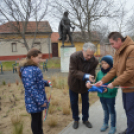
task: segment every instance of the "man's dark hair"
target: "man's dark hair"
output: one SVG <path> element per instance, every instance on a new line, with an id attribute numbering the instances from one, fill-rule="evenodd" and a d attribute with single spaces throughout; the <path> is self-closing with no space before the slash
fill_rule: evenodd
<path id="1" fill-rule="evenodd" d="M 122 33 L 116 32 L 112 32 L 108 35 L 108 39 L 112 39 L 116 41 L 117 41 L 117 40 L 119 37 L 122 41 L 123 42 L 125 38 L 120 34 Z"/>

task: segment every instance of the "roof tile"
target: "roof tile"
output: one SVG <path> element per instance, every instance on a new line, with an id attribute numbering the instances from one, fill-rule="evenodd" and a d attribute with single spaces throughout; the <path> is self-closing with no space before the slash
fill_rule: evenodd
<path id="1" fill-rule="evenodd" d="M 25 22 L 17 22 L 19 23 L 15 22 L 11 21 L 12 22 L 8 22 L 2 25 L 0 25 L 0 33 L 17 33 L 22 32 L 24 28 Z M 50 25 L 48 21 L 40 21 L 38 24 L 38 30 L 37 27 L 37 22 L 33 21 L 29 21 L 27 25 L 27 29 L 26 32 L 35 32 L 37 28 L 37 32 L 52 32 L 51 26 Z"/>

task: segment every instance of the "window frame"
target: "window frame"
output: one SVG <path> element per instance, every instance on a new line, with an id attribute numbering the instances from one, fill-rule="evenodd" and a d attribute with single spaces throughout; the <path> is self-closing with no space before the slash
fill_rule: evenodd
<path id="1" fill-rule="evenodd" d="M 17 43 L 13 43 L 11 44 L 12 46 L 12 52 L 17 52 Z"/>

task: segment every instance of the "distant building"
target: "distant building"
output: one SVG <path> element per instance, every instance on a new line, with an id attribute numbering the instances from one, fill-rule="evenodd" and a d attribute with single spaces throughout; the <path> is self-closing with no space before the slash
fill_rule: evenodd
<path id="1" fill-rule="evenodd" d="M 59 39 L 59 35 L 58 32 L 53 32 L 51 35 L 51 43 L 52 53 L 52 57 L 58 57 L 58 44 L 59 40 L 57 39 Z"/>
<path id="2" fill-rule="evenodd" d="M 19 58 L 20 59 L 26 57 L 27 51 L 27 50 L 24 45 L 24 41 L 22 37 L 18 31 L 17 31 L 14 26 L 16 26 L 17 27 L 19 26 L 21 32 L 23 29 L 23 22 L 9 22 L 2 25 L 0 25 L 0 61 L 3 60 L 15 60 Z M 32 42 L 34 46 L 34 48 L 37 48 L 41 50 L 43 54 L 43 58 L 45 58 L 52 57 L 51 46 L 51 36 L 52 30 L 48 21 L 42 21 L 38 23 L 38 29 L 37 26 L 37 22 L 31 21 L 27 23 L 27 31 L 25 32 L 25 36 L 29 46 L 31 49 Z M 33 42 L 33 38 L 35 38 L 34 43 Z M 36 33 L 35 35 L 35 31 L 37 31 Z M 11 25 L 15 25 L 13 26 Z"/>
<path id="3" fill-rule="evenodd" d="M 72 36 L 75 47 L 76 47 L 76 51 L 81 51 L 83 47 L 83 45 L 84 43 L 89 41 L 87 33 L 86 32 L 84 39 L 82 33 L 80 32 L 73 32 Z M 59 36 L 58 32 L 53 32 L 51 36 L 51 40 L 52 44 L 51 43 L 52 47 L 52 55 L 55 55 L 56 52 L 56 56 L 59 57 L 60 57 L 60 48 L 62 44 L 62 43 L 63 42 L 58 40 Z M 100 57 L 101 56 L 100 52 L 100 48 L 99 39 L 100 41 L 99 37 L 98 37 L 96 32 L 93 32 L 92 35 L 91 42 L 96 45 L 97 50 L 95 54 L 96 57 Z M 68 39 L 64 44 L 66 46 L 71 45 Z"/>
<path id="4" fill-rule="evenodd" d="M 100 45 L 100 52 L 102 56 L 109 55 L 114 56 L 115 51 L 112 47 L 112 46 L 107 43 Z"/>

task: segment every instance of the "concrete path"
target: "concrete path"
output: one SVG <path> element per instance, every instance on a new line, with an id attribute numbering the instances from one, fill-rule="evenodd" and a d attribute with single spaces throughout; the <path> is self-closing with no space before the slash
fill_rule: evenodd
<path id="1" fill-rule="evenodd" d="M 99 100 L 93 104 L 90 108 L 89 112 L 90 116 L 89 121 L 92 123 L 93 127 L 94 128 L 88 128 L 83 124 L 81 120 L 80 119 L 79 128 L 75 130 L 75 129 L 72 128 L 73 122 L 70 123 L 67 127 L 62 130 L 59 134 L 108 134 L 109 129 L 105 132 L 100 132 L 100 129 L 102 125 L 103 121 L 103 113 L 101 105 Z M 117 130 L 116 134 L 117 134 L 122 131 L 126 129 L 127 125 L 126 124 L 126 117 L 123 107 L 122 102 L 121 89 L 119 89 L 118 92 L 118 94 L 116 98 L 116 104 L 117 120 Z M 81 115 L 80 116 L 81 118 Z"/>
<path id="2" fill-rule="evenodd" d="M 0 84 L 4 81 L 7 83 L 14 83 L 16 80 L 21 81 L 18 75 L 19 74 L 15 72 L 14 74 L 12 71 L 4 71 L 3 74 L 0 74 Z M 60 69 L 49 69 L 49 70 L 44 72 L 42 71 L 44 75 L 45 76 L 50 77 L 56 74 L 57 75 L 67 76 L 69 74 L 67 73 L 61 73 Z"/>

